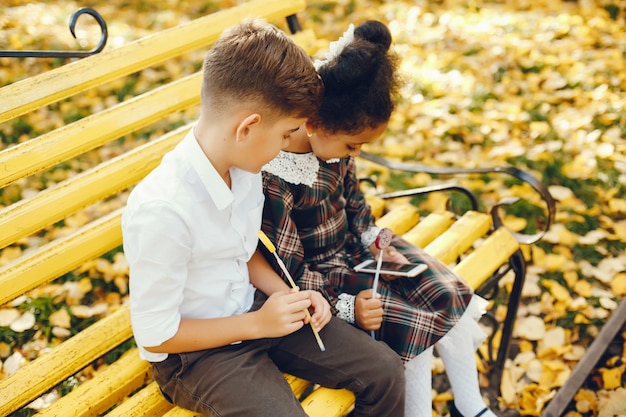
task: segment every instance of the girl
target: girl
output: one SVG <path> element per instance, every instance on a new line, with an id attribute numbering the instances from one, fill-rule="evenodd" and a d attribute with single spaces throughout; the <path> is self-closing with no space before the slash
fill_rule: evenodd
<path id="1" fill-rule="evenodd" d="M 373 275 L 353 272 L 354 265 L 378 255 L 374 241 L 378 233 L 374 220 L 359 188 L 354 159 L 359 153 L 362 145 L 375 139 L 385 131 L 393 108 L 397 85 L 397 58 L 390 52 L 391 36 L 387 26 L 377 21 L 367 21 L 356 28 L 352 25 L 339 41 L 331 43 L 326 60 L 314 62 L 326 89 L 317 116 L 308 120 L 300 130 L 292 134 L 289 146 L 263 168 L 265 202 L 263 230 L 276 245 L 278 254 L 297 281 L 300 288 L 321 291 L 329 301 L 336 316 L 364 330 L 375 330 L 377 339 L 384 341 L 398 353 L 404 362 L 407 383 L 406 412 L 407 417 L 432 416 L 431 392 L 433 345 L 443 359 L 455 398 L 455 406 L 463 416 L 495 416 L 482 401 L 473 351 L 486 337 L 476 322 L 484 312 L 485 300 L 479 297 L 452 272 L 422 250 L 395 236 L 384 254 L 386 262 L 424 262 L 430 268 L 417 278 L 386 279 L 380 282 L 377 298 L 372 298 Z"/>

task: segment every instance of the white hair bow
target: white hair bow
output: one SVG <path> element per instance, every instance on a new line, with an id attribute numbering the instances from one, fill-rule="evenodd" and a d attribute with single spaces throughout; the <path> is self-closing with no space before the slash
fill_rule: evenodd
<path id="1" fill-rule="evenodd" d="M 348 45 L 353 41 L 354 37 L 354 32 L 355 28 L 352 23 L 348 28 L 338 40 L 330 43 L 328 51 L 324 59 L 314 61 L 315 70 L 319 70 L 321 67 L 337 58 L 345 48 Z"/>

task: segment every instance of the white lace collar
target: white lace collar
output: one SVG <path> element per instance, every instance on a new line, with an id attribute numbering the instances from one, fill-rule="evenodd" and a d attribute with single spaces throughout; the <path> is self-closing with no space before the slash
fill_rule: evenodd
<path id="1" fill-rule="evenodd" d="M 282 151 L 274 159 L 265 165 L 261 170 L 277 176 L 288 182 L 296 185 L 303 184 L 311 187 L 317 178 L 320 165 L 318 159 L 312 152 L 306 153 L 295 153 Z"/>

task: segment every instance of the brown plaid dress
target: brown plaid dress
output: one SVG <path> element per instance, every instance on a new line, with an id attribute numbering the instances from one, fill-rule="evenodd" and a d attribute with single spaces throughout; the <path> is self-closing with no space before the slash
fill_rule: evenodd
<path id="1" fill-rule="evenodd" d="M 327 297 L 333 309 L 341 293 L 356 295 L 360 291 L 372 287 L 374 275 L 354 272 L 353 267 L 364 260 L 372 258 L 372 253 L 361 244 L 361 234 L 375 224 L 370 209 L 359 189 L 354 158 L 344 158 L 338 163 L 319 162 L 320 166 L 317 178 L 312 186 L 302 184 L 296 185 L 268 172 L 262 172 L 266 198 L 262 229 L 277 248 L 277 252 L 301 289 L 318 290 Z M 391 244 L 410 260 L 427 263 L 429 270 L 415 278 L 401 278 L 388 282 L 380 279 L 378 291 L 381 295 L 385 312 L 382 327 L 376 332 L 377 339 L 385 341 L 406 362 L 434 344 L 456 324 L 465 310 L 473 294 L 472 290 L 448 268 L 422 250 L 395 236 Z M 280 270 L 272 257 L 268 255 L 276 270 Z"/>

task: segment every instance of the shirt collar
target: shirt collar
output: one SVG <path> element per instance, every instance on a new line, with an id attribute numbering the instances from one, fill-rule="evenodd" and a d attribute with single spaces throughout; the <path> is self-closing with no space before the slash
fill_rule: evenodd
<path id="1" fill-rule="evenodd" d="M 215 168 L 204 153 L 195 136 L 192 128 L 183 141 L 183 145 L 185 148 L 185 153 L 189 159 L 191 165 L 198 175 L 198 176 L 218 210 L 222 210 L 234 202 L 234 195 L 232 191 L 226 184 Z"/>

